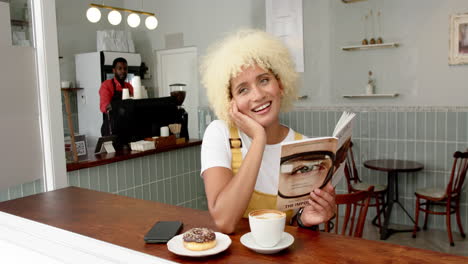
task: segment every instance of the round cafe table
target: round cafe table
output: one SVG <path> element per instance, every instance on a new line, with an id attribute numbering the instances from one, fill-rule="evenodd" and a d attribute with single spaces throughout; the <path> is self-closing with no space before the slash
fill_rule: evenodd
<path id="1" fill-rule="evenodd" d="M 384 213 L 384 223 L 381 229 L 380 237 L 381 241 L 387 239 L 392 233 L 399 232 L 410 232 L 413 230 L 399 230 L 391 229 L 388 227 L 393 205 L 394 203 L 398 204 L 410 219 L 415 222 L 411 215 L 407 211 L 404 207 L 399 201 L 398 196 L 398 172 L 414 172 L 422 170 L 424 168 L 423 164 L 413 161 L 404 160 L 388 159 L 377 159 L 375 160 L 369 160 L 364 162 L 365 167 L 373 170 L 384 171 L 388 173 L 387 180 L 387 187 L 388 189 L 387 194 L 386 209 Z"/>

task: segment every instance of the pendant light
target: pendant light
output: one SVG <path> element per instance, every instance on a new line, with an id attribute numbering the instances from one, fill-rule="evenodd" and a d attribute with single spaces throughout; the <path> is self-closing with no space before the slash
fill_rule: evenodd
<path id="1" fill-rule="evenodd" d="M 139 26 L 141 20 L 140 19 L 139 15 L 135 13 L 131 13 L 127 18 L 127 22 L 130 27 L 135 28 Z"/>
<path id="2" fill-rule="evenodd" d="M 91 7 L 87 10 L 86 15 L 87 19 L 91 22 L 93 23 L 97 23 L 100 19 L 101 17 L 101 13 L 99 9 L 95 7 Z"/>
<path id="3" fill-rule="evenodd" d="M 110 24 L 115 25 L 119 25 L 122 20 L 122 15 L 116 10 L 112 10 L 108 15 L 108 20 Z"/>
<path id="4" fill-rule="evenodd" d="M 158 21 L 155 16 L 148 16 L 145 21 L 145 23 L 146 27 L 150 30 L 154 30 L 158 25 Z"/>
<path id="5" fill-rule="evenodd" d="M 154 30 L 158 25 L 158 19 L 156 18 L 154 13 L 143 11 L 143 1 L 141 1 L 141 10 L 135 10 L 118 7 L 110 6 L 102 4 L 103 5 L 91 3 L 90 7 L 87 11 L 86 15 L 88 20 L 93 23 L 97 23 L 101 18 L 101 13 L 100 9 L 110 9 L 111 11 L 109 12 L 107 17 L 110 24 L 115 25 L 119 25 L 122 20 L 122 14 L 118 11 L 126 12 L 130 13 L 127 18 L 127 22 L 130 27 L 135 28 L 139 26 L 141 22 L 140 14 L 146 16 L 145 21 L 146 27 L 150 30 Z"/>

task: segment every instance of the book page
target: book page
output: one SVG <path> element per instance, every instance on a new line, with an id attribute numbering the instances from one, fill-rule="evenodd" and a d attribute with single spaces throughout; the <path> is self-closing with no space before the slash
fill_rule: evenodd
<path id="1" fill-rule="evenodd" d="M 339 139 L 338 148 L 340 148 L 350 137 L 351 139 L 353 121 L 355 117 L 355 113 L 343 112 L 339 120 L 336 125 L 332 136 L 336 137 Z"/>
<path id="2" fill-rule="evenodd" d="M 310 192 L 315 189 L 323 187 L 332 177 L 334 169 L 335 151 L 337 147 L 338 139 L 333 137 L 327 137 L 323 138 L 313 138 L 296 141 L 290 143 L 282 144 L 281 151 L 281 156 L 279 178 L 277 204 L 277 208 L 282 211 L 299 208 L 307 205 Z"/>
<path id="3" fill-rule="evenodd" d="M 343 112 L 343 113 L 338 122 L 333 132 L 333 136 L 338 138 L 338 144 L 336 152 L 336 156 L 334 164 L 335 170 L 333 177 L 332 184 L 335 187 L 340 181 L 343 178 L 344 174 L 345 161 L 349 147 L 351 142 L 353 122 L 355 117 L 355 113 Z"/>
<path id="4" fill-rule="evenodd" d="M 284 211 L 299 208 L 308 204 L 309 195 L 311 191 L 317 188 L 321 188 L 331 180 L 333 186 L 336 186 L 341 180 L 345 174 L 344 170 L 347 153 L 351 144 L 352 130 L 355 114 L 347 112 L 343 112 L 333 132 L 333 137 L 325 137 L 304 139 L 285 143 L 282 143 L 278 190 L 277 209 Z"/>

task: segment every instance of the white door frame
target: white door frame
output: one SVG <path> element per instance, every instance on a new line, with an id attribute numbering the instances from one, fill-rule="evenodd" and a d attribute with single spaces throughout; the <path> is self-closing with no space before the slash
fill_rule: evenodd
<path id="1" fill-rule="evenodd" d="M 60 84 L 59 57 L 58 50 L 55 0 L 32 0 L 33 16 L 33 23 L 35 35 L 36 51 L 36 63 L 38 82 L 42 147 L 43 151 L 43 165 L 44 185 L 45 191 L 50 191 L 68 186 L 68 181 L 66 171 L 66 166 L 64 145 L 63 122 Z"/>
<path id="2" fill-rule="evenodd" d="M 157 77 L 157 81 L 158 97 L 167 96 L 169 95 L 164 93 L 165 90 L 162 84 L 163 82 L 163 70 L 161 66 L 162 64 L 162 57 L 168 55 L 190 53 L 195 53 L 198 61 L 198 48 L 194 46 L 192 47 L 187 47 L 171 49 L 159 50 L 155 50 L 154 53 L 156 57 L 156 63 Z M 199 90 L 198 69 L 197 72 L 197 76 L 196 87 L 191 87 L 196 90 L 195 96 L 196 106 L 197 107 L 196 112 L 194 117 L 189 114 L 189 123 L 191 119 L 193 123 L 192 129 L 196 130 L 196 134 L 192 133 L 195 131 L 189 131 L 189 136 L 192 138 L 200 138 L 200 130 L 198 122 L 198 108 L 200 104 L 199 97 Z"/>
<path id="3" fill-rule="evenodd" d="M 162 96 L 164 87 L 162 87 L 162 70 L 160 66 L 161 64 L 162 66 L 162 55 L 175 54 L 180 54 L 187 53 L 198 52 L 197 47 L 185 47 L 183 48 L 179 48 L 163 50 L 156 50 L 155 52 L 157 59 L 157 68 L 158 88 L 158 96 L 160 97 Z"/>

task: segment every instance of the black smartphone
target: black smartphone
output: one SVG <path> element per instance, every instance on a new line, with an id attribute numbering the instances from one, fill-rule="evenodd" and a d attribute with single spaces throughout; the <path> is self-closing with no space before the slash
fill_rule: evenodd
<path id="1" fill-rule="evenodd" d="M 181 221 L 157 221 L 153 226 L 147 233 L 144 238 L 145 242 L 148 243 L 164 243 L 168 242 L 171 238 L 178 234 L 182 228 L 183 224 Z"/>

